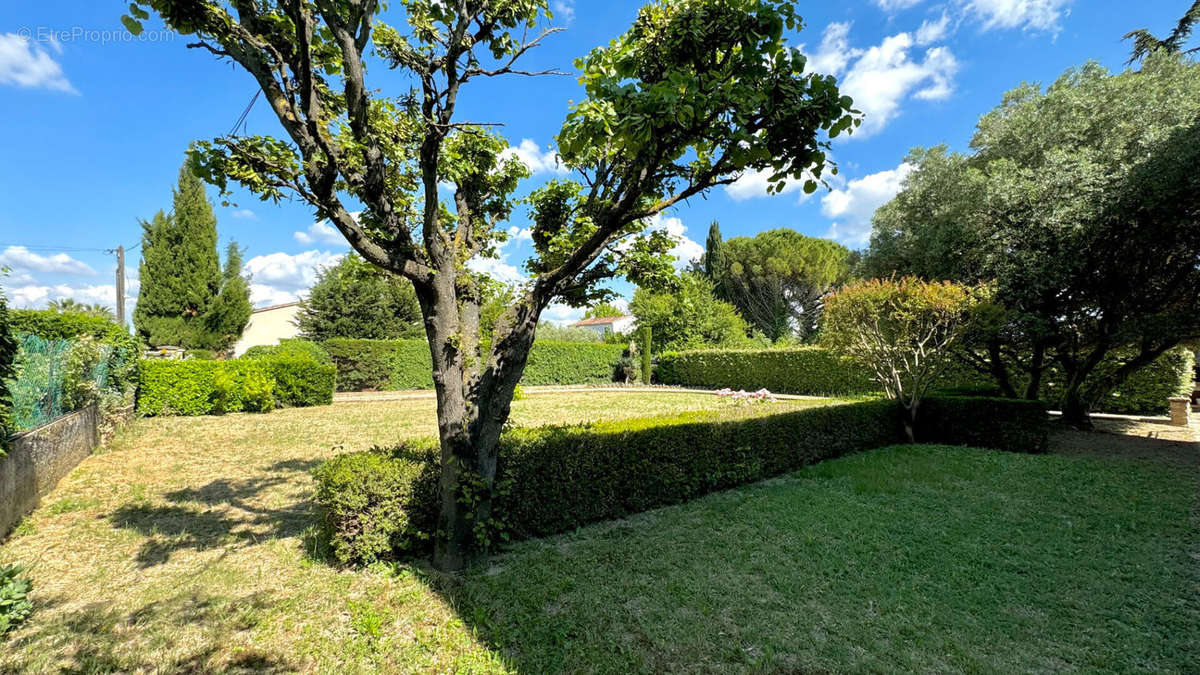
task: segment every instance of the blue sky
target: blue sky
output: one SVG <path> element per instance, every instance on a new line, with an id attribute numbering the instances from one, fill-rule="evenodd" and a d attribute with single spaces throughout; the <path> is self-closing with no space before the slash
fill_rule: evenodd
<path id="1" fill-rule="evenodd" d="M 0 24 L 0 195 L 0 264 L 12 270 L 4 288 L 14 306 L 41 306 L 58 296 L 113 305 L 115 261 L 104 249 L 139 243 L 140 220 L 169 207 L 171 190 L 188 141 L 227 134 L 256 90 L 248 74 L 186 45 L 187 39 L 152 27 L 139 39 L 129 37 L 118 22 L 126 3 L 43 0 L 37 3 L 10 3 Z M 806 27 L 790 40 L 808 54 L 813 69 L 837 75 L 843 89 L 867 115 L 861 131 L 834 144 L 833 155 L 842 173 L 832 187 L 805 198 L 798 189 L 767 197 L 761 177 L 753 176 L 677 208 L 654 224 L 682 237 L 676 250 L 682 262 L 699 252 L 710 222 L 718 219 L 726 238 L 782 226 L 862 247 L 873 210 L 898 190 L 907 168 L 902 161 L 909 148 L 943 143 L 965 150 L 978 117 L 998 103 L 1003 93 L 1023 81 L 1051 82 L 1065 69 L 1091 59 L 1120 70 L 1130 49 L 1120 36 L 1143 26 L 1162 36 L 1190 4 L 1184 0 L 1148 0 L 1138 3 L 1101 0 L 861 0 L 854 2 L 797 2 Z M 345 244 L 301 202 L 265 203 L 238 192 L 235 206 L 216 206 L 222 245 L 232 239 L 246 248 L 255 301 L 259 306 L 295 300 L 311 282 L 317 269 L 346 252 Z M 521 194 L 557 174 L 552 142 L 571 101 L 582 97 L 574 77 L 493 80 L 469 87 L 459 102 L 463 119 L 504 123 L 500 130 L 535 172 Z M 643 2 L 636 0 L 556 0 L 556 23 L 566 28 L 528 58 L 529 68 L 555 67 L 573 72 L 573 60 L 625 30 Z M 521 261 L 530 254 L 528 239 L 517 236 L 501 251 L 502 259 L 481 263 L 500 277 L 519 280 Z M 370 86 L 398 94 L 411 84 L 403 75 L 377 67 L 367 75 Z M 260 102 L 247 118 L 249 133 L 278 133 L 278 124 Z M 138 252 L 129 254 L 130 301 L 136 298 Z M 529 224 L 524 206 L 509 224 L 518 235 Z M 577 315 L 564 307 L 552 307 L 546 318 L 567 321 Z"/>

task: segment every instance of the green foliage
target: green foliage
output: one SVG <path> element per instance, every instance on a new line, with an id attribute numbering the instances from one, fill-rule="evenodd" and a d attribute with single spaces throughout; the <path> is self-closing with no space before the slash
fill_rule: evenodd
<path id="1" fill-rule="evenodd" d="M 916 436 L 918 442 L 991 448 L 1021 453 L 1041 453 L 1048 450 L 1047 407 L 1043 402 L 990 397 L 969 397 L 933 396 L 924 401 L 917 422 Z"/>
<path id="2" fill-rule="evenodd" d="M 784 473 L 826 459 L 893 444 L 901 438 L 900 409 L 891 401 L 875 401 L 811 408 L 762 417 L 743 409 L 581 425 L 510 429 L 500 439 L 497 485 L 502 485 L 493 502 L 492 522 L 499 534 L 519 538 L 550 535 L 601 520 L 618 518 Z M 367 562 L 424 552 L 438 513 L 438 469 L 436 445 L 430 442 L 338 456 L 316 469 L 318 505 L 339 562 Z M 928 421 L 931 436 L 946 444 L 966 444 L 1025 452 L 1044 452 L 1047 432 L 1045 409 L 1038 404 L 1000 399 L 938 399 L 930 401 Z M 991 419 L 979 426 L 977 417 L 986 413 Z"/>
<path id="3" fill-rule="evenodd" d="M 380 341 L 335 339 L 323 343 L 337 367 L 338 391 L 431 389 L 433 385 L 431 357 L 426 342 L 413 340 Z M 620 358 L 623 349 L 622 345 L 537 340 L 530 353 L 521 383 L 527 385 L 582 384 L 611 381 L 614 365 Z"/>
<path id="4" fill-rule="evenodd" d="M 217 222 L 202 182 L 186 161 L 179 171 L 178 183 L 173 193 L 173 209 L 168 215 L 160 211 L 149 221 L 143 221 L 142 259 L 139 265 L 140 290 L 133 317 L 137 335 L 151 346 L 172 345 L 188 348 L 226 350 L 241 334 L 249 318 L 249 287 L 241 272 L 242 256 L 235 243 L 228 247 L 226 267 L 222 270 L 217 249 Z"/>
<path id="5" fill-rule="evenodd" d="M 611 382 L 614 364 L 619 360 L 624 349 L 621 345 L 589 343 L 558 342 L 537 340 L 530 352 L 529 358 L 521 381 L 525 386 L 583 384 Z"/>
<path id="6" fill-rule="evenodd" d="M 14 430 L 12 410 L 13 401 L 12 392 L 12 380 L 16 373 L 16 362 L 18 355 L 18 343 L 13 328 L 13 319 L 7 305 L 7 297 L 0 289 L 0 457 L 6 453 L 7 439 Z"/>
<path id="7" fill-rule="evenodd" d="M 849 250 L 833 241 L 805 236 L 791 229 L 778 228 L 750 237 L 736 237 L 724 242 L 714 241 L 720 231 L 710 232 L 708 245 L 717 247 L 717 252 L 707 254 L 704 266 L 718 296 L 734 305 L 740 314 L 758 331 L 773 341 L 794 336 L 804 339 L 815 336 L 821 309 L 821 298 L 837 283 L 845 281 L 849 272 L 848 262 Z"/>
<path id="8" fill-rule="evenodd" d="M 864 281 L 849 285 L 826 298 L 822 341 L 835 350 L 865 365 L 888 397 L 899 401 L 910 417 L 909 422 L 916 417 L 921 401 L 954 359 L 950 348 L 963 339 L 971 323 L 976 308 L 987 299 L 988 290 L 983 287 L 974 288 L 950 282 L 925 282 L 913 276 L 899 279 Z"/>
<path id="9" fill-rule="evenodd" d="M 241 337 L 253 311 L 250 296 L 249 282 L 243 273 L 243 254 L 235 242 L 231 242 L 227 248 L 225 265 L 222 274 L 220 290 L 207 309 L 203 319 L 204 330 L 202 339 L 197 336 L 194 346 L 206 346 L 217 351 L 228 349 Z"/>
<path id="10" fill-rule="evenodd" d="M 243 411 L 248 412 L 269 412 L 274 406 L 274 381 L 264 364 L 257 359 L 225 361 L 203 361 L 193 359 L 182 361 L 152 359 L 142 363 L 137 405 L 138 412 L 145 415 L 180 415 L 191 416 Z"/>
<path id="11" fill-rule="evenodd" d="M 827 348 L 809 346 L 797 348 L 764 350 L 707 350 L 663 353 L 659 356 L 658 379 L 665 384 L 716 389 L 727 387 L 754 391 L 764 388 L 776 393 L 823 396 L 845 396 L 879 392 L 879 386 L 867 369 Z"/>
<path id="12" fill-rule="evenodd" d="M 538 327 L 536 339 L 540 341 L 565 342 L 579 342 L 588 343 L 601 342 L 603 338 L 595 331 L 586 328 L 566 327 L 549 322 L 541 322 Z"/>
<path id="13" fill-rule="evenodd" d="M 283 407 L 303 407 L 331 404 L 335 389 L 336 369 L 328 353 L 317 343 L 292 339 L 275 346 L 256 346 L 243 355 L 242 360 L 254 360 L 262 365 L 275 382 L 274 394 L 277 405 Z"/>
<path id="14" fill-rule="evenodd" d="M 651 384 L 653 369 L 653 351 L 653 334 L 652 327 L 648 325 L 640 328 L 640 342 L 639 346 L 641 361 L 641 372 L 642 384 L 647 385 Z"/>
<path id="15" fill-rule="evenodd" d="M 37 336 L 45 340 L 59 340 L 70 341 L 82 337 L 91 337 L 112 348 L 107 357 L 107 387 L 114 392 L 131 393 L 138 382 L 138 371 L 141 349 L 139 344 L 126 328 L 112 321 L 96 316 L 77 313 L 60 313 L 47 310 L 11 310 L 9 314 L 13 334 L 28 334 Z"/>
<path id="16" fill-rule="evenodd" d="M 1125 40 L 1133 39 L 1134 44 L 1129 63 L 1133 63 L 1143 59 L 1155 52 L 1161 50 L 1171 54 L 1185 53 L 1190 54 L 1200 51 L 1200 47 L 1184 51 L 1183 47 L 1187 42 L 1196 24 L 1200 22 L 1200 0 L 1195 0 L 1190 8 L 1186 11 L 1168 37 L 1160 40 L 1146 29 L 1140 29 L 1134 30 L 1124 35 Z"/>
<path id="17" fill-rule="evenodd" d="M 638 287 L 631 303 L 631 312 L 636 318 L 639 326 L 650 326 L 653 332 L 655 351 L 695 349 L 707 347 L 732 347 L 747 346 L 749 327 L 731 304 L 717 299 L 714 295 L 712 282 L 697 273 L 685 272 L 678 277 L 678 282 L 673 289 L 658 291 Z"/>
<path id="18" fill-rule="evenodd" d="M 0 566 L 0 638 L 25 621 L 32 614 L 33 604 L 27 596 L 32 589 L 32 583 L 28 578 L 23 576 L 25 568 L 15 565 Z"/>
<path id="19" fill-rule="evenodd" d="M 590 307 L 585 311 L 584 318 L 599 318 L 620 317 L 625 315 L 625 311 L 611 303 L 605 302 L 601 302 Z"/>
<path id="20" fill-rule="evenodd" d="M 656 372 L 659 382 L 679 386 L 716 389 L 725 387 L 753 391 L 764 388 L 776 393 L 823 396 L 854 396 L 879 393 L 880 387 L 868 368 L 825 347 L 808 346 L 797 348 L 757 350 L 705 350 L 659 354 Z M 1145 415 L 1164 414 L 1168 409 L 1168 398 L 1182 394 L 1191 384 L 1191 352 L 1179 348 L 1167 353 L 1129 378 L 1126 382 L 1097 403 L 1096 412 Z M 991 379 L 965 364 L 956 362 L 950 364 L 933 386 L 937 394 L 999 395 L 999 391 Z M 1061 373 L 1052 370 L 1038 397 L 1055 410 L 1061 406 L 1060 394 L 1063 384 Z M 1102 365 L 1101 371 L 1118 368 L 1122 361 L 1115 359 Z"/>
<path id="21" fill-rule="evenodd" d="M 302 335 L 309 340 L 320 341 L 336 338 L 367 339 L 394 339 L 422 337 L 421 314 L 411 282 L 368 263 L 355 254 L 349 254 L 336 264 L 319 271 L 317 280 L 302 303 L 297 320 Z"/>
<path id="22" fill-rule="evenodd" d="M 341 564 L 358 563 L 369 564 L 377 561 L 395 559 L 397 553 L 420 550 L 428 544 L 437 519 L 437 478 L 426 469 L 436 465 L 435 455 L 427 445 L 418 451 L 406 445 L 389 452 L 378 450 L 340 455 L 316 467 L 313 472 L 316 488 L 314 499 L 321 513 L 325 534 L 329 538 L 332 555 Z"/>
<path id="23" fill-rule="evenodd" d="M 1193 264 L 1200 251 L 1200 177 L 1195 170 L 1200 152 L 1200 65 L 1161 50 L 1147 57 L 1141 70 L 1112 74 L 1094 62 L 1066 72 L 1048 88 L 1028 83 L 1008 92 L 999 106 L 981 118 L 968 155 L 947 154 L 945 148 L 915 151 L 908 161 L 916 167 L 895 199 L 876 213 L 871 248 L 862 266 L 875 275 L 914 274 L 928 278 L 995 283 L 995 300 L 1008 312 L 976 353 L 976 360 L 1009 395 L 1020 395 L 1005 380 L 1024 380 L 1034 386 L 1050 363 L 1062 367 L 1064 412 L 1077 424 L 1126 377 L 1200 329 L 1195 297 L 1200 293 L 1200 270 Z M 1125 367 L 1098 377 L 1093 370 L 1114 352 L 1135 351 Z"/>
<path id="24" fill-rule="evenodd" d="M 106 306 L 99 303 L 82 303 L 71 298 L 58 298 L 48 302 L 47 309 L 61 313 L 76 313 L 89 315 L 115 322 L 117 318 L 111 307 Z"/>

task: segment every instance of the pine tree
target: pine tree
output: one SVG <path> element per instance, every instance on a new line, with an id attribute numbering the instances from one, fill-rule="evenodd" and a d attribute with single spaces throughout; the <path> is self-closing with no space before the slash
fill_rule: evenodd
<path id="1" fill-rule="evenodd" d="M 242 334 L 252 312 L 249 283 L 243 272 L 243 253 L 234 241 L 227 248 L 220 290 L 210 306 L 205 317 L 206 332 L 202 339 L 207 341 L 207 349 L 224 350 L 232 346 Z"/>
<path id="2" fill-rule="evenodd" d="M 222 286 L 222 274 L 217 248 L 216 219 L 201 180 L 193 174 L 186 162 L 180 170 L 177 187 L 173 191 L 173 211 L 167 216 L 160 211 L 150 222 L 143 222 L 142 260 L 139 266 L 140 291 L 133 318 L 138 336 L 151 345 L 175 345 L 190 348 L 208 348 L 216 341 L 206 326 L 210 309 Z"/>

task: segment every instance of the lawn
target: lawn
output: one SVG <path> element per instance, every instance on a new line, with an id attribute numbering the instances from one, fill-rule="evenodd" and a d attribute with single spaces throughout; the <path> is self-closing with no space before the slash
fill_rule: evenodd
<path id="1" fill-rule="evenodd" d="M 0 650 L 0 671 L 257 670 L 339 672 L 686 672 L 1142 670 L 1195 671 L 1200 665 L 1197 553 L 1195 444 L 1099 434 L 1064 434 L 1055 438 L 1056 455 L 1032 456 L 929 446 L 892 448 L 827 462 L 789 476 L 553 538 L 524 542 L 459 578 L 442 577 L 417 564 L 339 571 L 314 555 L 307 469 L 331 453 L 433 432 L 433 401 L 400 401 L 213 418 L 140 420 L 108 452 L 87 459 L 0 550 L 0 559 L 32 563 L 38 605 L 33 619 Z M 532 397 L 515 405 L 514 422 L 524 425 L 724 406 L 710 396 L 590 393 Z"/>

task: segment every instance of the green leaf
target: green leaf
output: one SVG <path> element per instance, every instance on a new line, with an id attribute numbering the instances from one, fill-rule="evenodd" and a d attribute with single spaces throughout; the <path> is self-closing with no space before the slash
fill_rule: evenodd
<path id="1" fill-rule="evenodd" d="M 122 15 L 120 19 L 125 28 L 133 35 L 136 36 L 140 35 L 143 31 L 143 26 L 139 21 L 127 15 Z"/>

